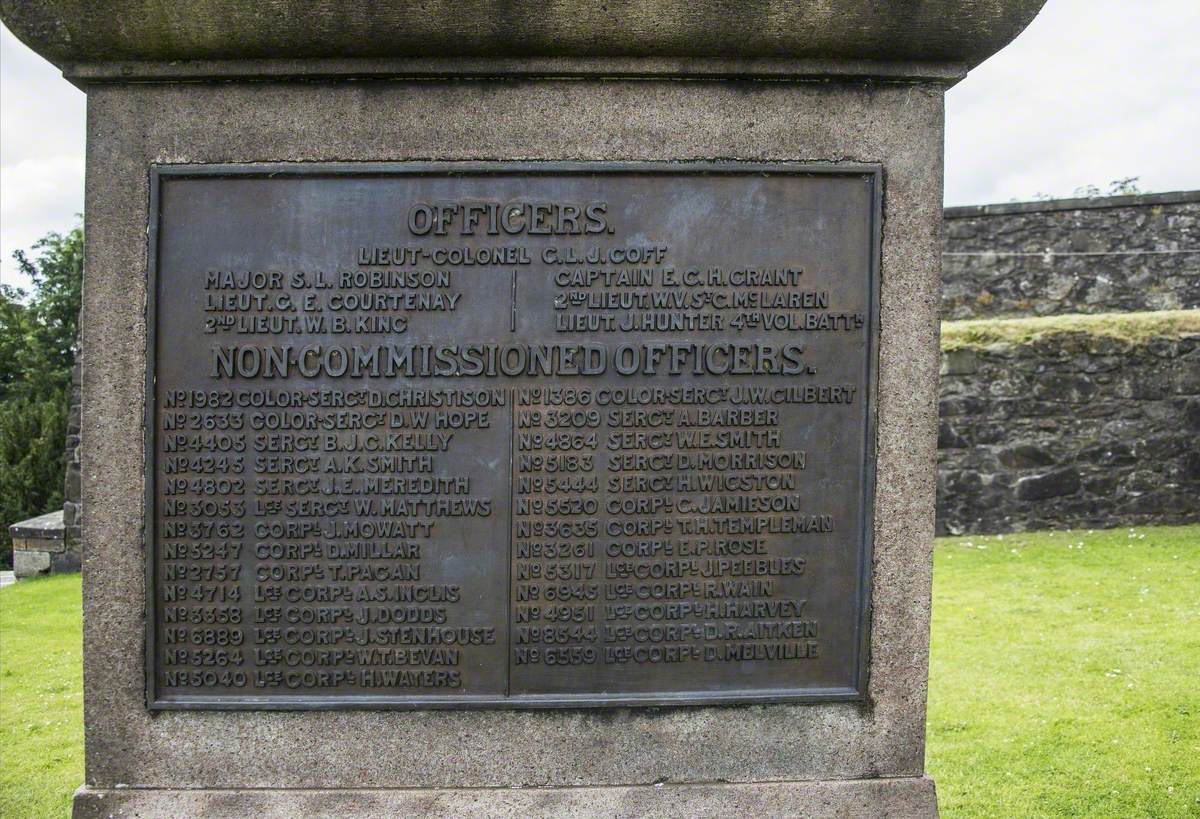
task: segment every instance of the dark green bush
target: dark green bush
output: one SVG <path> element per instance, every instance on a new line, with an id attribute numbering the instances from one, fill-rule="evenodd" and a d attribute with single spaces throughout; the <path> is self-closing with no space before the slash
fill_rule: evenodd
<path id="1" fill-rule="evenodd" d="M 18 398 L 0 402 L 0 519 L 5 527 L 0 542 L 0 565 L 11 566 L 11 539 L 8 534 L 7 525 L 62 507 L 63 500 L 64 476 L 64 446 L 67 416 L 67 394 L 60 388 L 41 400 Z"/>
<path id="2" fill-rule="evenodd" d="M 14 256 L 20 269 L 32 281 L 32 292 L 0 284 L 0 566 L 11 567 L 11 540 L 8 525 L 61 507 L 63 501 L 66 427 L 72 367 L 77 353 L 77 330 L 82 284 L 83 230 L 78 227 L 65 234 L 49 233 L 33 245 L 32 256 L 19 250 Z"/>

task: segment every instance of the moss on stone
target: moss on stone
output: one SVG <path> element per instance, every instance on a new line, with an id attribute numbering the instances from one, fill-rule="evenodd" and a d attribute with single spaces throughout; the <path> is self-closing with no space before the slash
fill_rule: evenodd
<path id="1" fill-rule="evenodd" d="M 1113 340 L 1133 345 L 1143 344 L 1154 339 L 1171 338 L 1200 334 L 1200 309 L 1130 313 L 1080 314 L 1025 318 L 948 321 L 941 324 L 941 345 L 943 352 L 964 349 L 982 349 L 996 344 L 1023 345 L 1062 335 L 1079 335 Z"/>

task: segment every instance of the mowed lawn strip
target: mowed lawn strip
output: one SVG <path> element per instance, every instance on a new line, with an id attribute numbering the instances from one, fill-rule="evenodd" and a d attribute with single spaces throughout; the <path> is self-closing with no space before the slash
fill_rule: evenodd
<path id="1" fill-rule="evenodd" d="M 72 793 L 83 781 L 82 673 L 81 652 L 81 586 L 78 574 L 20 581 L 0 591 L 0 818 L 69 817 Z"/>
<path id="2" fill-rule="evenodd" d="M 965 537 L 938 540 L 935 549 L 927 766 L 937 783 L 941 808 L 945 817 L 1200 817 L 1200 526 Z"/>
<path id="3" fill-rule="evenodd" d="M 942 539 L 935 546 L 934 601 L 927 764 L 937 783 L 944 817 L 1193 817 L 1200 813 L 1200 526 Z M 82 781 L 80 583 L 77 575 L 22 582 L 0 591 L 0 817 L 67 817 L 72 792 Z"/>

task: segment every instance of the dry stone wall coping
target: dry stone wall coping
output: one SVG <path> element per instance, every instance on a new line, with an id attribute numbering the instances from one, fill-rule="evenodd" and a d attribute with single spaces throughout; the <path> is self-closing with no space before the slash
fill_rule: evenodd
<path id="1" fill-rule="evenodd" d="M 1200 308 L 1200 191 L 1181 192 L 949 208 L 944 213 L 942 316 L 952 320 L 976 318 L 1185 309 Z"/>

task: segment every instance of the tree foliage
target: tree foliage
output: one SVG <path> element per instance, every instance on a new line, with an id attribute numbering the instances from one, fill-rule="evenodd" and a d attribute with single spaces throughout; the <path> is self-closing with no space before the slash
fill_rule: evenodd
<path id="1" fill-rule="evenodd" d="M 71 370 L 75 359 L 82 286 L 83 234 L 81 226 L 63 234 L 51 232 L 33 244 L 34 258 L 20 249 L 13 254 L 19 269 L 30 278 L 33 288 L 31 293 L 6 285 L 0 295 L 0 354 L 5 357 L 0 363 L 0 400 L 13 396 L 35 398 L 56 387 L 69 389 Z"/>
<path id="2" fill-rule="evenodd" d="M 1106 190 L 1094 184 L 1076 187 L 1069 198 L 1096 198 L 1129 195 L 1137 195 L 1153 193 L 1149 190 L 1143 190 L 1138 184 L 1140 177 L 1134 176 L 1111 180 Z M 1038 192 L 1031 198 L 1035 201 L 1049 201 L 1065 197 L 1042 192 Z M 1012 198 L 1011 202 L 1019 201 Z"/>
<path id="3" fill-rule="evenodd" d="M 36 242 L 29 253 L 18 251 L 13 255 L 20 269 L 33 282 L 30 291 L 0 284 L 0 564 L 11 565 L 11 545 L 7 525 L 60 507 L 63 501 L 65 435 L 73 364 L 77 353 L 78 316 L 81 303 L 83 244 L 82 226 L 65 233 L 51 232 Z"/>
<path id="4" fill-rule="evenodd" d="M 1076 188 L 1072 196 L 1091 198 L 1144 194 L 1150 192 L 1142 190 L 1138 184 L 1139 177 L 1135 176 L 1112 180 L 1106 191 L 1095 185 L 1089 185 Z"/>

